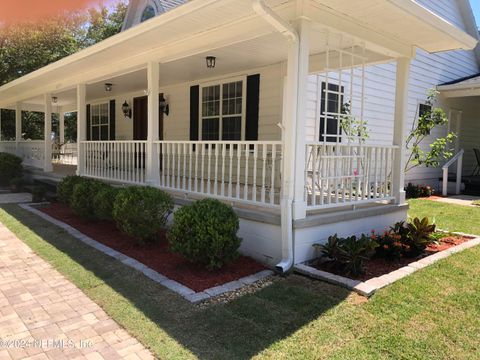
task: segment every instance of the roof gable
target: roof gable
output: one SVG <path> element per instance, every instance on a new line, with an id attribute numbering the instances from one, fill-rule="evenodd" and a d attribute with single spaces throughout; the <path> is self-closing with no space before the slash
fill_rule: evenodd
<path id="1" fill-rule="evenodd" d="M 142 22 L 149 19 L 147 18 L 152 15 L 157 16 L 164 13 L 185 3 L 190 0 L 130 0 L 127 12 L 123 26 L 122 31 L 126 30 L 137 25 Z M 149 16 L 143 16 L 147 15 L 147 11 Z"/>

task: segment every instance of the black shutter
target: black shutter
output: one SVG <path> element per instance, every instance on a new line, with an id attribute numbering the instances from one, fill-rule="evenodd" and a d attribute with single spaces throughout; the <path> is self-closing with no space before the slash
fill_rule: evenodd
<path id="1" fill-rule="evenodd" d="M 260 74 L 256 74 L 247 77 L 247 83 L 246 90 L 247 88 L 246 101 L 246 121 L 245 140 L 250 141 L 257 141 L 258 139 L 259 110 Z"/>
<path id="2" fill-rule="evenodd" d="M 319 137 L 319 141 L 333 142 L 337 142 L 337 135 L 341 135 L 343 130 L 339 126 L 339 134 L 337 134 L 338 121 L 338 117 L 330 115 L 325 116 L 325 97 L 326 95 L 325 90 L 326 86 L 325 82 L 322 82 L 321 91 L 321 105 Z M 339 97 L 339 86 L 335 84 L 328 83 L 328 90 L 331 91 L 328 95 L 327 106 L 327 112 L 334 113 L 338 113 L 338 103 L 340 97 L 341 106 L 343 109 L 343 95 Z M 328 136 L 324 137 L 323 134 L 330 135 L 336 135 L 330 137 Z M 341 87 L 341 95 L 344 91 L 344 87 Z M 338 137 L 338 142 L 341 142 L 341 137 Z"/>
<path id="3" fill-rule="evenodd" d="M 110 123 L 110 136 L 109 140 L 115 140 L 115 131 L 116 117 L 116 113 L 115 100 L 111 100 L 109 103 L 110 117 L 109 121 Z"/>
<path id="4" fill-rule="evenodd" d="M 91 140 L 90 121 L 91 123 L 90 114 L 90 110 L 91 106 L 88 104 L 86 107 L 86 137 L 87 141 Z M 79 118 L 78 120 L 80 120 Z"/>
<path id="5" fill-rule="evenodd" d="M 199 138 L 199 85 L 195 85 L 190 87 L 190 141 L 197 141 Z"/>

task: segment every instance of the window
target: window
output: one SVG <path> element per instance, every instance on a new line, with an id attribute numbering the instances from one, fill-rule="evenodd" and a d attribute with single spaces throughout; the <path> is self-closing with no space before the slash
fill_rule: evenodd
<path id="1" fill-rule="evenodd" d="M 321 103 L 320 122 L 319 141 L 332 142 L 341 142 L 341 138 L 342 130 L 338 120 L 339 106 L 339 97 L 341 104 L 340 113 L 343 113 L 343 86 L 339 92 L 339 85 L 328 83 L 328 91 L 326 91 L 326 83 L 322 81 L 321 92 Z"/>
<path id="2" fill-rule="evenodd" d="M 143 22 L 147 20 L 156 16 L 156 12 L 153 6 L 149 5 L 147 6 L 146 6 L 142 14 L 141 18 L 141 22 Z"/>
<path id="3" fill-rule="evenodd" d="M 421 117 L 430 114 L 432 110 L 432 107 L 430 105 L 424 104 L 419 104 L 418 113 L 420 118 Z"/>
<path id="4" fill-rule="evenodd" d="M 109 140 L 109 136 L 110 132 L 109 130 L 110 126 L 109 121 L 109 106 L 107 102 L 103 104 L 91 105 L 90 116 L 90 133 L 90 137 L 92 141 L 105 141 Z"/>
<path id="5" fill-rule="evenodd" d="M 201 126 L 201 140 L 229 140 L 234 141 L 242 139 L 242 124 L 244 103 L 243 88 L 243 81 L 232 82 L 202 87 L 201 116 L 202 125 Z"/>

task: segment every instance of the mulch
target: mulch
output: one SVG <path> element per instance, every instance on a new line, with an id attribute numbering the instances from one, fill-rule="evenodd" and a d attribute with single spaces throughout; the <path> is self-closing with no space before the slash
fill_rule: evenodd
<path id="1" fill-rule="evenodd" d="M 438 239 L 438 244 L 430 244 L 427 248 L 424 253 L 417 257 L 413 258 L 408 258 L 404 257 L 397 260 L 391 261 L 374 257 L 365 262 L 364 272 L 360 275 L 354 276 L 350 274 L 346 274 L 332 262 L 322 262 L 318 261 L 311 264 L 314 268 L 356 280 L 364 281 L 387 274 L 391 272 L 399 269 L 411 263 L 438 252 L 446 250 L 454 246 L 459 245 L 472 239 L 471 237 L 461 236 L 447 236 L 439 240 Z"/>
<path id="2" fill-rule="evenodd" d="M 201 266 L 193 264 L 180 255 L 170 252 L 166 232 L 160 232 L 154 245 L 138 246 L 133 239 L 119 231 L 114 223 L 110 221 L 87 221 L 75 215 L 69 207 L 59 203 L 52 203 L 39 209 L 54 218 L 68 224 L 86 235 L 103 244 L 137 260 L 161 274 L 186 286 L 197 292 L 254 274 L 265 269 L 263 265 L 248 257 L 241 256 L 233 262 L 216 271 L 209 271 Z"/>

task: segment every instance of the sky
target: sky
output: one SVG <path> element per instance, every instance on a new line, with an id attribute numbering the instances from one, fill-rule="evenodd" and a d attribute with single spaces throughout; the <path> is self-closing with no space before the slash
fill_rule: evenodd
<path id="1" fill-rule="evenodd" d="M 108 6 L 120 0 L 0 0 L 0 22 L 30 21 L 34 21 L 59 12 L 59 9 L 64 10 L 80 10 L 96 4 L 104 4 Z"/>
<path id="2" fill-rule="evenodd" d="M 476 19 L 477 25 L 478 26 L 480 27 L 480 0 L 470 0 L 471 5 Z"/>

